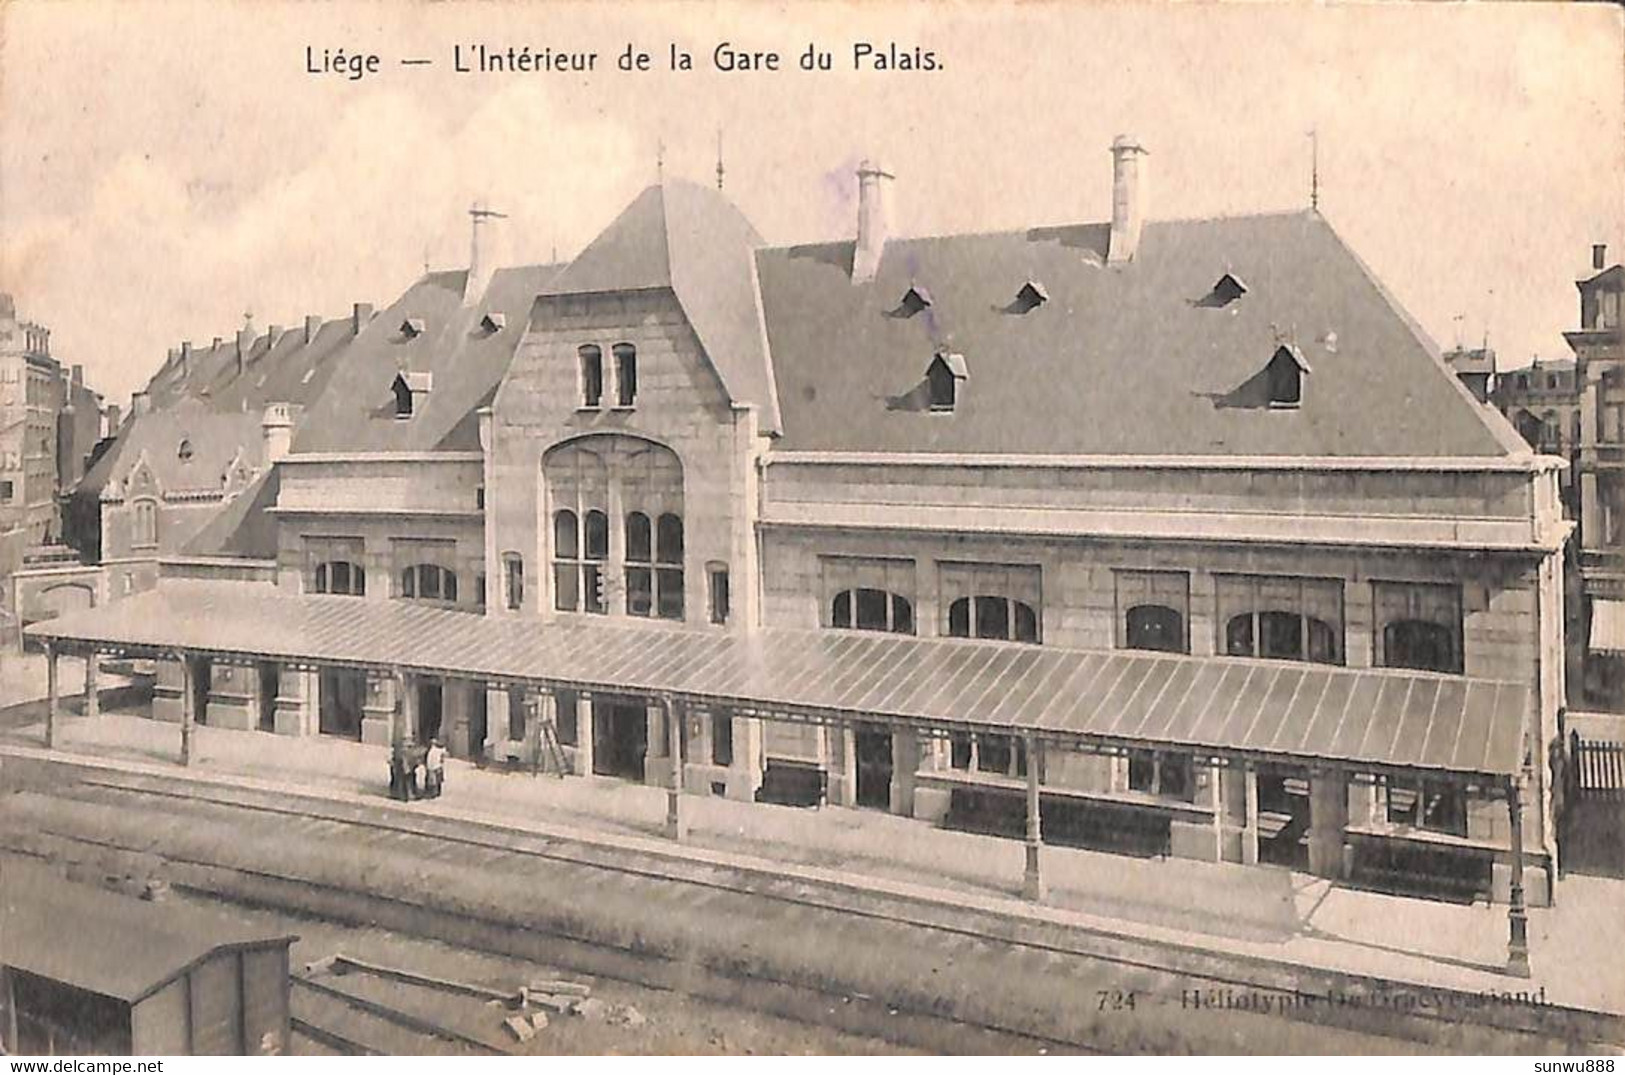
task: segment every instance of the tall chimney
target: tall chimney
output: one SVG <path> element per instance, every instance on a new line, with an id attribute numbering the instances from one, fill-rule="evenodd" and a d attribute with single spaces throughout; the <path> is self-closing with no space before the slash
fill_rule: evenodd
<path id="1" fill-rule="evenodd" d="M 322 320 L 319 315 L 306 315 L 304 322 L 304 340 L 306 345 L 311 344 L 320 330 Z"/>
<path id="2" fill-rule="evenodd" d="M 252 327 L 246 325 L 236 333 L 235 342 L 237 365 L 239 372 L 244 368 L 248 356 L 252 349 L 254 334 Z"/>
<path id="3" fill-rule="evenodd" d="M 1144 217 L 1145 188 L 1140 171 L 1140 158 L 1146 155 L 1146 151 L 1134 137 L 1120 134 L 1112 143 L 1113 169 L 1113 190 L 1112 215 L 1107 258 L 1107 264 L 1120 264 L 1130 261 L 1136 253 Z"/>
<path id="4" fill-rule="evenodd" d="M 273 464 L 288 456 L 291 447 L 292 417 L 290 405 L 284 402 L 276 402 L 268 405 L 263 412 L 262 425 L 265 461 L 267 465 Z"/>
<path id="5" fill-rule="evenodd" d="M 131 394 L 131 416 L 139 416 L 150 412 L 150 397 L 146 391 L 138 391 Z"/>
<path id="6" fill-rule="evenodd" d="M 73 364 L 71 367 L 71 383 L 76 387 L 82 387 L 84 383 L 84 369 L 82 364 Z"/>
<path id="7" fill-rule="evenodd" d="M 859 194 L 857 236 L 853 256 L 852 283 L 868 283 L 874 279 L 888 238 L 889 216 L 889 188 L 894 176 L 878 164 L 865 159 L 858 167 Z"/>
<path id="8" fill-rule="evenodd" d="M 352 317 L 352 334 L 357 336 L 373 317 L 374 309 L 371 303 L 354 303 Z"/>
<path id="9" fill-rule="evenodd" d="M 185 376 L 189 371 L 192 348 L 191 341 L 182 341 L 179 353 L 179 362 L 182 375 Z"/>
<path id="10" fill-rule="evenodd" d="M 499 222 L 505 218 L 504 214 L 491 210 L 482 202 L 478 202 L 470 209 L 471 231 L 470 263 L 466 279 L 463 300 L 465 306 L 473 305 L 481 299 L 501 257 L 500 243 L 502 234 Z"/>
<path id="11" fill-rule="evenodd" d="M 1605 268 L 1606 260 L 1606 244 L 1602 243 L 1598 243 L 1592 245 L 1592 269 L 1599 271 Z"/>
<path id="12" fill-rule="evenodd" d="M 104 436 L 114 436 L 117 432 L 122 418 L 120 407 L 116 404 L 108 404 L 104 407 L 105 427 Z"/>

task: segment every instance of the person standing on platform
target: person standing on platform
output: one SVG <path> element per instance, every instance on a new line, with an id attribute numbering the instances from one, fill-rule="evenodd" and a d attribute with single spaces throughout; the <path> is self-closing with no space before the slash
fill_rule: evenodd
<path id="1" fill-rule="evenodd" d="M 431 741 L 425 756 L 425 767 L 426 771 L 425 790 L 426 797 L 433 798 L 439 797 L 444 784 L 444 767 L 446 752 L 440 740 L 436 738 Z"/>

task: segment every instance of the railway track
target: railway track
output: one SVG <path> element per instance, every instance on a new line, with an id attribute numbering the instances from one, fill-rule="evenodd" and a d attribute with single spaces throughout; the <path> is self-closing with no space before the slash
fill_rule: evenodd
<path id="1" fill-rule="evenodd" d="M 1192 1007 L 1189 996 L 1323 994 L 1327 984 L 1301 968 L 1240 965 L 1200 950 L 1173 950 L 1122 938 L 793 881 L 677 859 L 658 862 L 599 845 L 475 826 L 428 815 L 382 816 L 358 804 L 284 800 L 252 789 L 177 784 L 155 777 L 98 771 L 88 779 L 57 784 L 51 795 L 103 817 L 137 814 L 166 821 L 122 833 L 115 824 L 73 826 L 36 810 L 45 835 L 111 851 L 156 851 L 184 874 L 178 882 L 218 895 L 315 913 L 343 909 L 365 921 L 385 919 L 460 935 L 459 942 L 494 948 L 523 934 L 541 958 L 595 974 L 707 995 L 940 1051 L 1169 1051 L 1204 1048 L 1371 1051 L 1374 1047 L 1544 1053 L 1580 1049 L 1619 1039 L 1618 1021 L 1575 1010 L 1506 1008 L 1490 1020 L 1470 1009 L 1312 1006 L 1287 1014 Z M 545 891 L 571 894 L 568 903 L 523 916 L 503 912 L 501 898 L 482 908 L 458 907 L 459 924 L 376 871 L 364 894 L 309 871 L 298 881 L 181 838 L 210 826 L 301 847 L 344 848 L 353 862 L 410 860 L 426 871 L 496 879 L 545 874 Z M 785 938 L 829 936 L 834 930 L 857 966 L 830 969 L 808 948 L 803 959 L 782 958 Z M 679 913 L 691 921 L 714 924 L 700 936 L 648 926 Z M 1010 996 L 1000 1005 L 965 985 L 997 981 Z M 1338 989 L 1375 993 L 1379 985 L 1340 975 Z M 870 949 L 901 964 L 888 976 Z M 605 911 L 605 919 L 591 920 L 582 907 Z"/>

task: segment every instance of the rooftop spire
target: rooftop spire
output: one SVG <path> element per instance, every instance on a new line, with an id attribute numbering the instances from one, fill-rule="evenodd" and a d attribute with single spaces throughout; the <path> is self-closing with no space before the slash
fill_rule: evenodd
<path id="1" fill-rule="evenodd" d="M 716 172 L 717 188 L 720 192 L 723 188 L 725 172 L 723 158 L 723 141 L 722 130 L 719 126 L 717 133 L 717 151 Z"/>
<path id="2" fill-rule="evenodd" d="M 1307 133 L 1311 143 L 1311 208 L 1318 211 L 1319 172 L 1318 165 L 1318 129 L 1313 128 Z"/>

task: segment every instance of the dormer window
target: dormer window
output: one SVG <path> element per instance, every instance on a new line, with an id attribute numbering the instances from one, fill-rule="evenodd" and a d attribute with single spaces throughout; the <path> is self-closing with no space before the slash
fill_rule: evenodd
<path id="1" fill-rule="evenodd" d="M 968 377 L 968 370 L 963 355 L 939 351 L 934 357 L 927 371 L 930 410 L 934 412 L 950 413 L 955 410 L 961 385 Z"/>
<path id="2" fill-rule="evenodd" d="M 601 347 L 589 344 L 578 347 L 579 375 L 582 408 L 596 409 L 602 407 L 604 380 L 603 359 Z"/>
<path id="3" fill-rule="evenodd" d="M 1230 272 L 1225 272 L 1215 283 L 1209 293 L 1195 305 L 1211 308 L 1222 308 L 1228 306 L 1246 294 L 1249 289 L 1241 279 Z"/>
<path id="4" fill-rule="evenodd" d="M 1015 311 L 1021 313 L 1027 313 L 1048 301 L 1049 297 L 1047 291 L 1042 284 L 1034 280 L 1027 280 L 1018 291 L 1015 298 L 1014 307 Z"/>
<path id="5" fill-rule="evenodd" d="M 1276 350 L 1266 369 L 1269 403 L 1272 408 L 1290 409 L 1299 407 L 1302 399 L 1302 377 L 1312 371 L 1296 345 L 1283 344 Z"/>
<path id="6" fill-rule="evenodd" d="M 420 318 L 407 318 L 400 324 L 400 333 L 402 337 L 409 340 L 422 335 L 426 329 L 424 320 Z"/>
<path id="7" fill-rule="evenodd" d="M 420 373 L 401 370 L 392 384 L 392 391 L 394 395 L 394 414 L 397 419 L 407 419 L 412 417 L 417 411 L 421 398 L 427 396 L 432 384 L 432 375 L 427 372 Z"/>
<path id="8" fill-rule="evenodd" d="M 901 298 L 897 308 L 897 313 L 904 317 L 910 317 L 928 308 L 933 304 L 930 294 L 923 286 L 911 285 Z"/>
<path id="9" fill-rule="evenodd" d="M 488 334 L 493 334 L 502 330 L 506 323 L 505 313 L 492 311 L 485 314 L 480 322 L 481 329 Z"/>
<path id="10" fill-rule="evenodd" d="M 189 439 L 182 439 L 179 444 L 177 450 L 177 457 L 181 463 L 189 463 L 193 457 L 193 447 Z"/>

